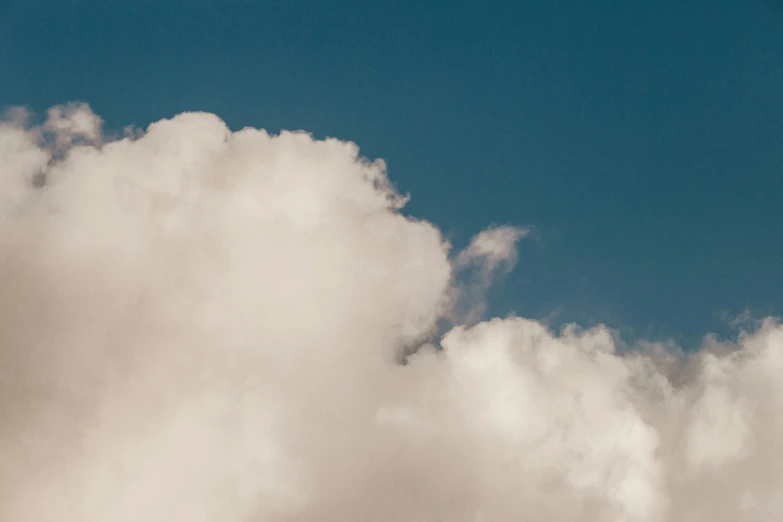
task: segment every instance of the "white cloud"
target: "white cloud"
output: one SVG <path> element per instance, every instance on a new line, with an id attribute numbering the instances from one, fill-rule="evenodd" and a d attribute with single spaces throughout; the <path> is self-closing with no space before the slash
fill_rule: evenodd
<path id="1" fill-rule="evenodd" d="M 521 228 L 509 226 L 501 226 L 487 229 L 476 235 L 471 241 L 467 248 L 457 256 L 456 263 L 459 267 L 477 264 L 483 266 L 484 270 L 491 271 L 501 267 L 509 271 L 516 261 L 516 243 L 528 234 L 527 230 Z"/>
<path id="2" fill-rule="evenodd" d="M 48 117 L 42 129 L 53 133 L 55 138 L 55 147 L 62 150 L 72 146 L 75 141 L 82 140 L 88 144 L 97 144 L 100 140 L 102 121 L 85 103 L 72 103 L 49 108 Z"/>
<path id="3" fill-rule="evenodd" d="M 486 229 L 472 238 L 468 246 L 455 257 L 453 264 L 455 272 L 454 281 L 449 291 L 449 300 L 451 304 L 448 319 L 454 324 L 472 324 L 478 321 L 485 315 L 487 306 L 487 293 L 493 284 L 498 283 L 498 278 L 505 275 L 513 269 L 517 261 L 517 244 L 519 240 L 528 235 L 529 231 L 519 227 L 501 226 Z"/>
<path id="4" fill-rule="evenodd" d="M 651 343 L 639 351 L 618 351 L 611 330 L 570 328 L 555 334 L 536 321 L 510 317 L 457 327 L 399 365 L 394 358 L 402 346 L 433 333 L 437 320 L 450 315 L 456 273 L 473 266 L 484 279 L 511 268 L 523 230 L 505 226 L 483 232 L 450 262 L 448 246 L 433 225 L 404 217 L 398 210 L 404 202 L 388 182 L 383 163 L 364 161 L 353 144 L 291 132 L 275 136 L 251 128 L 232 133 L 216 116 L 194 112 L 152 124 L 145 133 L 113 142 L 100 137 L 100 120 L 83 104 L 52 109 L 42 127 L 30 128 L 17 116 L 0 128 L 0 520 L 85 522 L 340 521 L 529 521 L 718 522 L 769 521 L 783 515 L 783 327 L 770 319 L 732 345 L 713 343 L 688 356 Z M 47 185 L 36 189 L 30 178 L 45 172 Z M 47 132 L 67 137 L 50 143 Z"/>
<path id="5" fill-rule="evenodd" d="M 51 153 L 37 146 L 35 133 L 9 121 L 10 122 L 0 122 L 0 170 L 0 217 L 9 212 L 18 205 L 27 193 L 35 175 L 39 174 L 51 158 Z"/>

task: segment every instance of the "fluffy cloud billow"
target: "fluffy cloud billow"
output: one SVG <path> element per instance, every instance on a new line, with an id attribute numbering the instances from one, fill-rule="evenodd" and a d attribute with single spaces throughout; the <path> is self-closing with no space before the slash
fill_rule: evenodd
<path id="1" fill-rule="evenodd" d="M 403 215 L 405 200 L 387 179 L 384 162 L 362 159 L 355 144 L 296 133 L 269 134 L 252 128 L 233 132 L 214 114 L 185 113 L 118 140 L 102 134 L 100 119 L 84 104 L 51 108 L 45 122 L 35 125 L 23 110 L 10 111 L 0 127 L 0 520 L 38 522 L 452 521 L 766 522 L 783 517 L 783 327 L 769 318 L 731 344 L 709 339 L 696 354 L 653 343 L 624 347 L 609 328 L 551 330 L 537 321 L 514 317 L 475 322 L 491 278 L 512 268 L 523 229 L 502 226 L 479 233 L 465 250 L 453 253 L 435 226 Z M 437 326 L 446 319 L 459 323 L 442 336 Z"/>

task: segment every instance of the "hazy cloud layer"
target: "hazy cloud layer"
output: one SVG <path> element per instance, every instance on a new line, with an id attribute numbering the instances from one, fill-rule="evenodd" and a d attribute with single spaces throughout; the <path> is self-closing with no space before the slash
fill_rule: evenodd
<path id="1" fill-rule="evenodd" d="M 114 142 L 101 136 L 101 120 L 82 104 L 52 108 L 45 123 L 30 127 L 30 115 L 15 109 L 0 126 L 0 520 L 35 522 L 445 521 L 724 522 L 769 521 L 783 517 L 783 330 L 770 319 L 732 345 L 709 340 L 701 352 L 689 355 L 652 343 L 621 351 L 608 328 L 552 332 L 538 322 L 520 318 L 492 319 L 433 338 L 438 320 L 454 316 L 455 306 L 477 309 L 491 278 L 512 268 L 523 229 L 499 226 L 480 233 L 464 251 L 452 254 L 437 228 L 399 213 L 405 201 L 387 181 L 384 163 L 362 160 L 355 145 L 335 140 L 318 141 L 301 132 L 271 136 L 254 128 L 232 133 L 214 114 L 186 113 Z M 429 337 L 432 342 L 399 365 L 399 351 Z M 454 282 L 461 270 L 475 270 L 470 292 Z"/>

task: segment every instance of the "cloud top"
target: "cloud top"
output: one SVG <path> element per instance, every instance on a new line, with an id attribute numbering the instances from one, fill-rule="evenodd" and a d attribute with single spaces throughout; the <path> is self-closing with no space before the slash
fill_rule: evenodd
<path id="1" fill-rule="evenodd" d="M 709 340 L 701 351 L 689 355 L 652 343 L 625 350 L 608 328 L 550 330 L 536 320 L 509 318 L 459 324 L 439 338 L 437 322 L 454 315 L 456 289 L 473 308 L 494 276 L 512 268 L 523 229 L 506 226 L 481 231 L 464 251 L 453 254 L 435 226 L 403 215 L 404 200 L 389 182 L 383 162 L 363 159 L 356 145 L 333 139 L 322 141 L 300 132 L 269 133 L 251 128 L 233 132 L 215 115 L 191 112 L 152 124 L 146 131 L 112 141 L 101 134 L 101 119 L 82 103 L 53 108 L 40 126 L 17 109 L 0 127 L 0 520 L 85 522 L 342 521 L 584 521 L 588 522 L 767 521 L 783 515 L 783 327 L 770 318 L 732 344 Z M 459 274 L 475 269 L 474 292 L 465 290 Z M 426 343 L 399 365 L 399 349 Z"/>

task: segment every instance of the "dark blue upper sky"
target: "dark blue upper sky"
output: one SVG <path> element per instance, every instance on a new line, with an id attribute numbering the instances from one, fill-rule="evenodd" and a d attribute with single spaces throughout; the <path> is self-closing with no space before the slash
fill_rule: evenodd
<path id="1" fill-rule="evenodd" d="M 690 344 L 707 331 L 725 332 L 723 313 L 783 314 L 783 4 L 780 0 L 636 1 L 333 1 L 168 0 L 164 2 L 91 0 L 0 0 L 0 105 L 26 104 L 38 112 L 61 101 L 85 100 L 115 129 L 132 122 L 140 125 L 187 110 L 215 111 L 234 128 L 250 125 L 270 129 L 304 129 L 357 142 L 366 156 L 385 158 L 398 189 L 413 195 L 408 212 L 435 221 L 458 246 L 489 223 L 535 226 L 539 239 L 521 243 L 520 265 L 496 293 L 494 314 L 509 312 L 588 324 L 603 322 L 648 337 L 672 336 Z"/>

